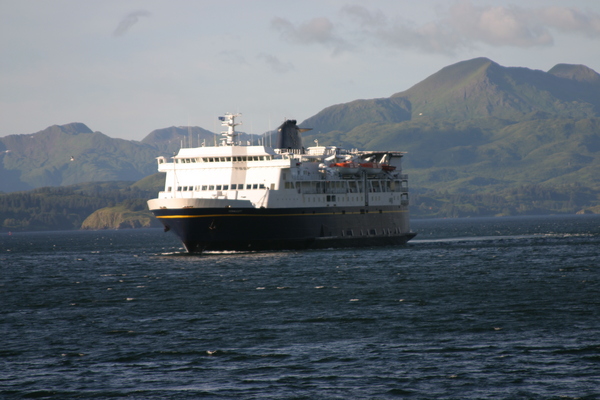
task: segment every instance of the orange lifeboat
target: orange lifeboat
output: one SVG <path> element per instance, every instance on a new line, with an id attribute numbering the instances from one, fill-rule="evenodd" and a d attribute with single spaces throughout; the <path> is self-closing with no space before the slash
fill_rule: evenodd
<path id="1" fill-rule="evenodd" d="M 361 170 L 365 172 L 369 175 L 375 175 L 381 173 L 382 169 L 382 165 L 380 163 L 374 162 L 365 162 L 359 164 Z"/>
<path id="2" fill-rule="evenodd" d="M 360 166 L 353 162 L 349 160 L 341 162 L 339 162 L 330 164 L 329 167 L 335 170 L 343 175 L 351 175 L 356 174 L 359 172 Z"/>

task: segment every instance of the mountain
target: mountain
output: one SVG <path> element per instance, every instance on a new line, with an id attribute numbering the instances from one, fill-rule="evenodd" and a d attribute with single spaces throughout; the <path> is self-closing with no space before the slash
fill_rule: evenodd
<path id="1" fill-rule="evenodd" d="M 405 91 L 380 99 L 355 101 L 330 107 L 302 122 L 301 126 L 314 128 L 303 137 L 306 144 L 317 138 L 320 144 L 349 146 L 358 148 L 403 150 L 408 152 L 405 162 L 406 172 L 410 174 L 413 187 L 469 192 L 527 184 L 545 184 L 552 185 L 575 182 L 600 188 L 600 181 L 595 172 L 600 166 L 600 75 L 585 66 L 560 64 L 546 72 L 524 68 L 504 67 L 486 58 L 477 58 L 448 66 Z"/>
<path id="2" fill-rule="evenodd" d="M 156 148 L 148 144 L 120 139 L 111 138 L 99 132 L 94 132 L 82 123 L 72 123 L 60 126 L 55 125 L 37 133 L 26 135 L 12 135 L 0 138 L 1 161 L 0 166 L 0 191 L 10 192 L 48 186 L 61 186 L 84 182 L 97 181 L 138 180 L 155 172 Z"/>
<path id="3" fill-rule="evenodd" d="M 303 134 L 305 147 L 317 140 L 321 144 L 363 149 L 385 149 L 407 151 L 404 166 L 413 187 L 419 190 L 433 189 L 464 193 L 475 193 L 512 188 L 522 185 L 558 185 L 574 183 L 600 189 L 600 179 L 597 173 L 600 167 L 600 75 L 584 65 L 558 64 L 546 72 L 518 67 L 504 67 L 486 58 L 478 58 L 449 65 L 408 89 L 385 98 L 363 99 L 330 106 L 302 122 L 299 126 L 314 129 Z M 213 145 L 218 139 L 214 133 L 198 127 L 173 127 L 154 130 L 140 142 L 111 138 L 80 123 L 53 126 L 34 134 L 0 137 L 0 191 L 9 192 L 49 186 L 63 186 L 81 182 L 130 180 L 135 181 L 156 172 L 155 157 L 170 156 L 182 146 Z M 240 140 L 254 142 L 256 138 L 242 133 Z"/>
<path id="4" fill-rule="evenodd" d="M 401 97 L 411 102 L 414 116 L 431 116 L 437 119 L 463 120 L 476 118 L 493 117 L 512 120 L 519 120 L 530 113 L 541 112 L 568 118 L 586 118 L 598 116 L 600 108 L 600 86 L 598 81 L 591 80 L 587 82 L 576 79 L 586 73 L 593 77 L 595 72 L 582 66 L 570 66 L 565 64 L 555 67 L 554 73 L 515 67 L 503 67 L 487 58 L 478 58 L 446 67 L 404 92 L 394 94 L 392 98 Z"/>
<path id="5" fill-rule="evenodd" d="M 203 145 L 212 146 L 220 140 L 214 133 L 199 127 L 172 127 L 154 130 L 141 141 L 133 141 L 111 138 L 100 132 L 95 132 L 81 122 L 62 125 L 55 125 L 33 134 L 11 135 L 0 138 L 0 192 L 12 192 L 50 186 L 62 186 L 86 182 L 113 181 L 135 181 L 156 172 L 156 156 L 171 156 L 182 147 L 199 146 Z M 256 142 L 257 136 L 239 132 L 239 140 Z"/>
<path id="6" fill-rule="evenodd" d="M 183 145 L 198 145 L 199 139 L 213 144 L 215 134 L 198 127 L 174 127 L 155 130 L 141 141 L 134 141 L 112 138 L 100 132 L 95 132 L 81 122 L 62 125 L 55 125 L 33 134 L 11 135 L 0 138 L 0 192 L 13 192 L 49 186 L 63 186 L 86 182 L 113 181 L 136 181 L 156 172 L 156 157 L 160 155 L 170 156 Z"/>

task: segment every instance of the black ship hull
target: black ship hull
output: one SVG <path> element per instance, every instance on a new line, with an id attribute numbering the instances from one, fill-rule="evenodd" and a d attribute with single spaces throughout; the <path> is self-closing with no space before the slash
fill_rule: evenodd
<path id="1" fill-rule="evenodd" d="M 164 224 L 166 230 L 173 232 L 182 242 L 189 252 L 216 251 L 246 251 L 354 247 L 363 247 L 393 245 L 402 245 L 415 236 L 409 229 L 408 210 L 406 206 L 334 207 L 280 209 L 226 208 L 152 209 L 153 214 Z"/>

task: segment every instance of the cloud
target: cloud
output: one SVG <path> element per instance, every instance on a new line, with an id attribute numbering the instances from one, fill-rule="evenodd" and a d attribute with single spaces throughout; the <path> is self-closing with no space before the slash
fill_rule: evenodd
<path id="1" fill-rule="evenodd" d="M 275 56 L 264 53 L 260 53 L 257 57 L 265 62 L 274 72 L 281 73 L 286 73 L 294 69 L 293 63 L 285 63 L 281 61 Z"/>
<path id="2" fill-rule="evenodd" d="M 549 45 L 553 43 L 553 38 L 545 25 L 536 16 L 537 11 L 514 6 L 508 7 L 496 6 L 478 7 L 473 5 L 470 1 L 460 1 L 452 6 L 449 11 L 450 15 L 443 21 L 463 38 L 463 42 L 473 44 L 479 42 L 494 46 L 503 46 L 526 47 Z"/>
<path id="3" fill-rule="evenodd" d="M 248 65 L 248 63 L 245 58 L 239 51 L 235 50 L 224 50 L 218 53 L 219 56 L 225 63 L 237 65 Z"/>
<path id="4" fill-rule="evenodd" d="M 315 44 L 321 44 L 333 50 L 334 54 L 350 49 L 350 47 L 348 43 L 334 33 L 334 24 L 328 19 L 323 17 L 315 18 L 298 26 L 296 26 L 288 20 L 283 18 L 278 17 L 271 20 L 271 27 L 280 32 L 282 38 L 290 43 L 306 45 Z"/>
<path id="5" fill-rule="evenodd" d="M 589 12 L 584 12 L 578 9 L 573 8 L 555 7 L 548 7 L 540 10 L 540 19 L 545 23 L 563 32 L 570 33 L 581 33 L 591 38 L 600 37 L 600 14 Z"/>
<path id="6" fill-rule="evenodd" d="M 126 32 L 130 30 L 130 28 L 138 22 L 140 17 L 146 17 L 151 15 L 151 13 L 147 11 L 143 10 L 139 10 L 130 13 L 123 18 L 113 33 L 113 36 L 120 37 L 118 36 L 123 36 Z"/>
<path id="7" fill-rule="evenodd" d="M 341 7 L 341 15 L 353 22 L 360 36 L 374 44 L 400 48 L 413 48 L 425 52 L 452 54 L 464 48 L 474 48 L 482 45 L 527 48 L 553 45 L 556 31 L 564 33 L 582 35 L 592 38 L 600 37 L 600 15 L 592 12 L 584 12 L 576 8 L 568 7 L 550 7 L 528 8 L 511 5 L 503 6 L 478 6 L 473 0 L 458 0 L 442 10 L 437 19 L 418 26 L 411 22 L 377 10 L 371 10 L 359 5 Z"/>
<path id="8" fill-rule="evenodd" d="M 399 18 L 392 19 L 387 15 L 378 10 L 372 11 L 362 6 L 346 6 L 341 9 L 342 16 L 347 17 L 359 25 L 359 32 L 362 37 L 370 40 L 377 46 L 386 46 L 400 48 L 414 48 L 425 52 L 442 53 L 450 53 L 456 48 L 460 46 L 463 39 L 445 22 L 439 21 L 426 23 L 421 26 L 416 26 L 409 21 Z"/>
<path id="9" fill-rule="evenodd" d="M 346 15 L 352 17 L 359 22 L 361 26 L 366 27 L 374 27 L 380 26 L 387 23 L 385 15 L 379 10 L 372 12 L 362 6 L 354 5 L 341 7 L 341 13 Z"/>

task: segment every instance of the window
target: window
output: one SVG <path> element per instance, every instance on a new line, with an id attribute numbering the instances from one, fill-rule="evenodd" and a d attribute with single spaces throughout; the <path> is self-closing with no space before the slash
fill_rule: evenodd
<path id="1" fill-rule="evenodd" d="M 177 189 L 177 191 L 182 191 L 182 187 L 180 186 L 178 186 Z"/>
<path id="2" fill-rule="evenodd" d="M 258 189 L 258 184 L 254 184 L 252 185 L 253 187 L 251 188 L 255 189 Z"/>
<path id="3" fill-rule="evenodd" d="M 222 190 L 222 185 L 216 185 L 216 190 Z"/>
<path id="4" fill-rule="evenodd" d="M 265 189 L 265 186 L 262 182 L 259 186 L 260 189 Z"/>
<path id="5" fill-rule="evenodd" d="M 167 192 L 171 192 L 172 191 L 172 187 L 170 185 L 167 190 Z"/>
<path id="6" fill-rule="evenodd" d="M 229 185 L 223 185 L 223 190 L 229 190 Z"/>
<path id="7" fill-rule="evenodd" d="M 186 187 L 185 185 L 183 188 L 183 191 L 187 191 L 188 189 L 187 185 Z"/>
<path id="8" fill-rule="evenodd" d="M 237 190 L 237 184 L 232 184 L 231 187 L 232 190 Z"/>
<path id="9" fill-rule="evenodd" d="M 214 190 L 215 188 L 215 186 L 213 185 L 209 185 L 209 190 Z"/>
<path id="10" fill-rule="evenodd" d="M 246 187 L 247 191 L 248 190 L 252 188 L 252 185 L 251 184 L 247 184 Z"/>
<path id="11" fill-rule="evenodd" d="M 202 185 L 202 190 L 207 190 L 207 185 Z"/>

